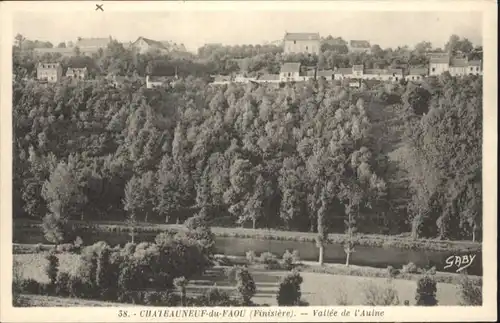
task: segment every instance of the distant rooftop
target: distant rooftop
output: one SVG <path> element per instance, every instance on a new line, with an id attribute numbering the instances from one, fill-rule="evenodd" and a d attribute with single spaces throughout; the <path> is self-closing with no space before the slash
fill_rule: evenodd
<path id="1" fill-rule="evenodd" d="M 370 42 L 366 40 L 351 40 L 350 42 L 350 46 L 354 48 L 370 48 Z"/>
<path id="2" fill-rule="evenodd" d="M 285 41 L 290 41 L 316 40 L 320 40 L 320 36 L 319 33 L 286 33 L 284 37 Z"/>
<path id="3" fill-rule="evenodd" d="M 107 47 L 111 40 L 110 38 L 80 38 L 75 45 L 75 47 L 83 48 L 90 47 L 96 47 L 103 48 Z"/>

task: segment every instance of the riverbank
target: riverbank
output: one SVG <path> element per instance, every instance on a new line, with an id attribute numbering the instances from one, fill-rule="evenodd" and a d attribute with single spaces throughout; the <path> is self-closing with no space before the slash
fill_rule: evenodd
<path id="1" fill-rule="evenodd" d="M 365 247 L 392 248 L 409 250 L 434 251 L 455 253 L 476 252 L 480 252 L 482 244 L 479 242 L 465 241 L 453 241 L 433 239 L 412 239 L 408 233 L 393 236 L 370 234 L 356 234 L 354 238 L 354 245 Z M 220 227 L 211 227 L 212 231 L 216 237 L 235 238 L 241 238 L 261 240 L 290 241 L 315 243 L 317 234 L 310 232 L 297 232 L 266 229 L 228 228 Z M 90 224 L 78 221 L 71 222 L 84 233 L 98 232 L 107 233 L 129 233 L 131 228 L 121 223 L 103 223 L 95 222 Z M 162 224 L 138 223 L 135 229 L 136 235 L 146 234 L 151 235 L 163 232 L 170 232 L 174 233 L 187 230 L 185 226 L 173 224 Z M 41 230 L 41 222 L 29 221 L 16 221 L 14 224 L 14 239 L 26 229 L 37 229 Z M 347 234 L 329 234 L 327 242 L 329 244 L 344 245 L 348 240 Z"/>

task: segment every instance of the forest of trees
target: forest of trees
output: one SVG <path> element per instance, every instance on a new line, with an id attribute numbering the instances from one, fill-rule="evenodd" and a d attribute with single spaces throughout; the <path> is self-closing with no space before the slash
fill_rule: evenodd
<path id="1" fill-rule="evenodd" d="M 18 80 L 13 83 L 13 177 L 14 219 L 47 217 L 92 221 L 111 220 L 124 222 L 132 216 L 139 221 L 163 223 L 181 221 L 201 209 L 211 219 L 225 225 L 319 232 L 374 232 L 388 234 L 411 232 L 417 237 L 435 237 L 450 239 L 481 239 L 482 197 L 481 187 L 482 81 L 480 77 L 451 78 L 446 72 L 439 78 L 431 78 L 420 87 L 412 84 L 382 85 L 373 90 L 348 88 L 340 84 L 321 81 L 279 88 L 251 85 L 208 86 L 204 79 L 191 76 L 181 80 L 170 89 L 149 90 L 133 84 L 125 88 L 112 88 L 104 82 L 50 85 Z M 105 55 L 101 60 L 111 65 L 119 63 Z"/>

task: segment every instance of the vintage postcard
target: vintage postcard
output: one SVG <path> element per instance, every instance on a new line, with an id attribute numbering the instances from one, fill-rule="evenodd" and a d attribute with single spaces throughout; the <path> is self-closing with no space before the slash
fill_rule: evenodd
<path id="1" fill-rule="evenodd" d="M 497 14 L 495 1 L 101 1 L 1 2 L 1 225 L 1 322 L 439 322 L 496 321 L 497 121 Z"/>

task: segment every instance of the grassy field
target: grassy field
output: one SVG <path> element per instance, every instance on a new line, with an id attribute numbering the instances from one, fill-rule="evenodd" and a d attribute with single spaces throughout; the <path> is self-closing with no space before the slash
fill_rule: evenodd
<path id="1" fill-rule="evenodd" d="M 302 288 L 303 299 L 313 305 L 319 306 L 324 305 L 337 305 L 339 301 L 339 295 L 345 294 L 349 305 L 363 305 L 363 286 L 369 282 L 382 285 L 387 282 L 387 278 L 369 278 L 365 277 L 336 275 L 320 273 L 302 272 L 303 281 Z M 281 278 L 289 272 L 279 270 L 273 271 L 261 269 L 250 269 L 257 286 L 257 293 L 253 299 L 255 303 L 262 304 L 277 305 L 276 296 Z M 223 267 L 216 267 L 206 272 L 204 276 L 191 281 L 187 289 L 188 294 L 200 294 L 215 285 L 222 290 L 232 292 L 234 288 L 225 276 Z M 19 266 L 21 274 L 24 278 L 32 278 L 42 282 L 49 282 L 44 270 L 46 263 L 43 254 L 18 254 L 13 256 Z M 437 297 L 441 305 L 459 305 L 460 301 L 456 285 L 445 283 L 438 283 Z M 413 305 L 417 282 L 409 280 L 393 279 L 392 282 L 398 293 L 401 303 L 407 299 Z M 67 272 L 74 272 L 78 265 L 78 256 L 71 254 L 60 254 L 60 270 Z"/>
<path id="2" fill-rule="evenodd" d="M 113 303 L 111 302 L 85 300 L 83 299 L 67 298 L 57 297 L 37 295 L 20 295 L 18 299 L 18 303 L 20 306 L 33 307 L 106 307 L 129 306 L 136 306 L 132 304 Z"/>

